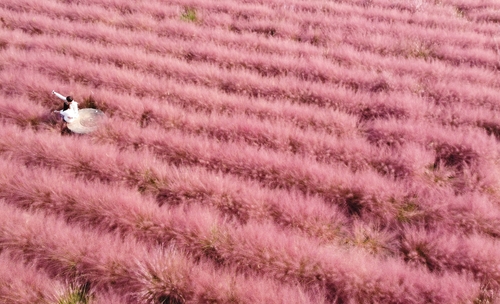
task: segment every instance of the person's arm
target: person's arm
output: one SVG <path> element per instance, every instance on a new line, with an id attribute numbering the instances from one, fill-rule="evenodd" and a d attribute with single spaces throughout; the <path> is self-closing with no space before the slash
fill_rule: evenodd
<path id="1" fill-rule="evenodd" d="M 52 95 L 53 94 L 59 98 L 65 101 L 66 101 L 66 97 L 54 91 L 52 91 Z"/>

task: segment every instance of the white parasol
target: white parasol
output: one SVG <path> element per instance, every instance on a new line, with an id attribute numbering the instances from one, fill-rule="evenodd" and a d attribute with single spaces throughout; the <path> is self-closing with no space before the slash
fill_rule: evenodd
<path id="1" fill-rule="evenodd" d="M 68 129 L 75 133 L 84 134 L 92 132 L 96 130 L 99 126 L 102 121 L 106 116 L 103 112 L 97 109 L 89 108 L 82 108 L 84 109 L 79 109 L 78 113 L 78 117 L 72 122 L 67 124 Z"/>

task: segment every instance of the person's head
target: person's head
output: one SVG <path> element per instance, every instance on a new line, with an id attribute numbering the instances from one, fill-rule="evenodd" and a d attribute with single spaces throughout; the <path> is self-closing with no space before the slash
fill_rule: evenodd
<path id="1" fill-rule="evenodd" d="M 73 100 L 72 96 L 67 96 L 66 99 L 67 102 L 72 102 Z"/>

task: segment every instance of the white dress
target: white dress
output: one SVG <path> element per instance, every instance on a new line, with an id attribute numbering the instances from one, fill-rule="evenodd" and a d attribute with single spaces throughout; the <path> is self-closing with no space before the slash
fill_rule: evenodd
<path id="1" fill-rule="evenodd" d="M 72 101 L 70 104 L 68 109 L 63 111 L 62 109 L 60 112 L 61 116 L 62 115 L 64 120 L 69 123 L 73 122 L 74 120 L 78 118 L 79 115 L 78 110 L 78 104 L 76 101 Z"/>

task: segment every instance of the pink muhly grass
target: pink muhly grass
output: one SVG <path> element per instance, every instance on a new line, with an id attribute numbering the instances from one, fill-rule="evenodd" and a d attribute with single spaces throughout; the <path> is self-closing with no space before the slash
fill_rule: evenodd
<path id="1" fill-rule="evenodd" d="M 79 153 L 65 158 L 60 156 L 69 155 L 68 150 L 60 148 L 60 139 L 53 134 L 47 133 L 43 135 L 35 136 L 32 132 L 33 138 L 25 137 L 24 143 L 20 142 L 17 143 L 17 152 L 20 159 L 27 163 L 58 167 L 62 166 L 66 166 L 67 170 L 73 170 L 82 174 L 93 172 L 97 170 L 92 168 L 86 164 L 90 156 L 89 150 L 79 148 Z M 119 170 L 105 166 L 105 158 L 93 159 L 93 163 L 101 174 L 100 179 L 110 178 L 105 176 L 114 174 Z M 107 157 L 116 157 L 116 153 L 111 147 L 103 147 L 99 152 L 91 148 L 91 150 Z M 14 148 L 14 143 L 11 138 L 3 137 L 2 150 L 4 151 Z M 10 131 L 11 135 L 23 133 L 20 129 L 14 129 L 2 128 L 6 133 Z M 29 145 L 34 143 L 32 140 L 45 143 L 36 147 Z M 68 142 L 76 142 L 76 139 L 67 138 Z M 23 134 L 28 135 L 27 130 Z M 83 155 L 88 155 L 87 159 Z M 66 160 L 61 162 L 62 158 Z M 109 154 L 114 152 L 115 154 Z"/>
<path id="2" fill-rule="evenodd" d="M 25 99 L 21 100 L 21 99 L 9 97 L 8 102 L 2 99 L 0 101 L 0 120 L 4 123 L 13 123 L 22 127 L 32 127 L 36 129 L 41 128 L 48 128 L 52 124 L 56 124 L 56 114 L 50 113 L 51 111 L 39 105 L 35 105 L 26 103 Z"/>
<path id="3" fill-rule="evenodd" d="M 232 173 L 249 175 L 260 182 L 264 182 L 299 190 L 305 193 L 315 193 L 321 196 L 326 200 L 334 202 L 340 199 L 340 205 L 345 200 L 346 208 L 356 213 L 365 203 L 367 210 L 377 210 L 369 204 L 378 204 L 378 200 L 370 198 L 377 193 L 375 197 L 400 196 L 402 191 L 390 185 L 388 180 L 382 179 L 377 174 L 366 172 L 355 174 L 346 171 L 341 181 L 338 173 L 328 173 L 320 170 L 319 166 L 313 164 L 307 169 L 294 165 L 303 160 L 288 157 L 284 159 L 275 154 L 269 152 L 259 155 L 250 155 L 243 163 L 242 152 L 250 153 L 251 148 L 246 147 L 238 154 L 225 153 L 221 155 L 212 148 L 213 142 L 202 148 L 198 140 L 189 142 L 192 147 L 186 150 L 186 137 L 169 142 L 171 149 L 174 144 L 180 145 L 181 149 L 169 152 L 170 161 L 176 161 L 182 155 L 183 164 L 189 159 L 194 159 L 194 164 L 207 161 L 208 165 Z M 130 185 L 139 183 L 139 187 L 144 182 L 148 183 L 148 172 L 155 172 L 155 167 L 151 163 L 154 159 L 143 158 L 139 159 L 129 154 L 120 155 L 112 146 L 104 146 L 89 148 L 82 148 L 70 147 L 70 143 L 77 139 L 68 139 L 59 143 L 57 147 L 48 145 L 41 135 L 19 138 L 17 142 L 9 141 L 19 136 L 9 131 L 11 138 L 4 137 L 4 142 L 0 144 L 3 149 L 11 150 L 27 163 L 39 163 L 54 166 L 62 166 L 68 170 L 82 175 L 97 174 L 101 180 L 115 180 L 117 176 L 123 176 L 118 168 L 127 163 L 129 174 L 120 179 Z M 355 184 L 361 185 L 363 179 L 366 185 L 371 185 L 373 189 L 366 189 L 358 193 Z M 104 163 L 115 158 L 118 167 L 111 167 Z M 338 184 L 333 188 L 324 185 L 324 180 L 330 180 L 332 184 Z M 381 217 L 391 216 L 383 213 L 391 210 L 390 204 L 385 206 L 390 209 L 382 211 Z M 202 149 L 206 151 L 200 160 L 196 153 L 200 153 Z M 105 158 L 94 159 L 96 154 L 105 155 Z M 68 154 L 65 149 L 75 149 L 74 153 Z M 165 156 L 167 146 L 163 146 L 162 154 Z M 204 156 L 212 149 L 211 158 Z M 30 147 L 34 142 L 38 142 L 39 146 Z M 65 159 L 64 162 L 53 162 L 57 159 Z M 379 180 L 374 184 L 369 180 Z M 10 129 L 4 128 L 4 134 Z M 61 150 L 61 145 L 68 146 Z M 68 155 L 63 158 L 59 158 L 64 154 Z M 27 142 L 21 145 L 21 140 Z M 48 154 L 48 150 L 55 150 Z M 352 181 L 348 182 L 349 177 Z"/>
<path id="4" fill-rule="evenodd" d="M 294 242 L 292 238 L 287 241 L 282 237 L 272 236 L 276 234 L 270 226 L 261 230 L 258 226 L 252 225 L 247 228 L 237 229 L 237 233 L 231 232 L 221 227 L 212 226 L 211 221 L 206 217 L 200 218 L 189 220 L 191 224 L 181 219 L 185 216 L 175 216 L 171 219 L 178 219 L 176 224 L 170 227 L 175 227 L 176 233 L 180 236 L 175 236 L 176 242 L 179 246 L 189 249 L 188 252 L 197 252 L 203 248 L 208 256 L 217 259 L 223 259 L 224 263 L 239 264 L 244 261 L 253 269 L 259 269 L 258 265 L 262 265 L 262 271 L 281 276 L 286 272 L 285 278 L 293 279 L 295 277 L 299 278 L 305 275 L 304 279 L 309 280 L 315 277 L 315 272 L 311 273 L 307 272 L 301 274 L 305 270 L 309 269 L 312 265 L 322 260 L 315 258 L 316 254 L 309 250 L 313 247 L 303 240 L 297 243 L 298 239 Z M 278 260 L 274 260 L 267 261 L 266 256 L 260 257 L 260 254 L 254 255 L 265 248 L 273 253 L 274 259 L 279 256 Z M 147 218 L 144 218 L 146 224 L 153 231 L 157 230 Z M 290 251 L 292 247 L 286 244 L 291 241 L 299 247 Z M 198 235 L 197 240 L 190 238 L 184 238 L 190 235 Z M 294 265 L 296 260 L 301 260 L 306 264 Z M 160 223 L 166 223 L 169 221 L 161 220 Z M 291 270 L 283 271 L 291 266 Z M 331 261 L 332 256 L 326 260 Z M 116 215 L 116 218 L 124 217 Z M 200 249 L 194 249 L 201 245 Z M 182 246 L 185 241 L 189 242 Z M 344 258 L 337 257 L 342 261 Z M 265 230 L 266 236 L 262 234 Z M 281 242 L 277 242 L 277 240 L 284 240 Z M 320 266 L 321 269 L 327 266 Z M 312 259 L 312 262 L 306 262 Z M 323 265 L 321 261 L 319 265 Z M 306 267 L 304 270 L 301 267 Z M 311 248 L 307 250 L 304 248 Z"/>
<path id="5" fill-rule="evenodd" d="M 416 142 L 428 148 L 433 149 L 438 153 L 437 157 L 446 158 L 448 153 L 462 153 L 462 160 L 458 159 L 455 161 L 462 162 L 460 161 L 468 162 L 473 161 L 480 155 L 484 155 L 484 158 L 490 160 L 496 158 L 495 142 L 493 138 L 489 138 L 485 133 L 478 130 L 463 128 L 458 132 L 450 128 L 444 128 L 435 124 L 424 123 L 416 120 L 411 120 L 401 124 L 399 120 L 393 119 L 391 120 L 372 122 L 367 129 L 367 138 L 372 142 L 381 145 L 385 144 L 391 146 L 411 141 Z M 452 149 L 461 149 L 464 151 L 458 151 L 453 152 Z M 388 142 L 391 138 L 395 138 L 395 142 Z M 386 142 L 378 142 L 383 137 Z M 452 160 L 446 161 L 451 164 Z"/>
<path id="6" fill-rule="evenodd" d="M 167 129 L 178 129 L 193 134 L 206 134 L 219 140 L 231 142 L 243 141 L 248 144 L 266 147 L 279 152 L 289 152 L 300 155 L 326 163 L 342 162 L 355 171 L 367 169 L 371 166 L 383 174 L 388 174 L 392 176 L 402 176 L 413 172 L 402 162 L 397 163 L 386 151 L 375 151 L 363 138 L 333 138 L 327 134 L 315 132 L 307 132 L 284 125 L 281 127 L 278 122 L 270 123 L 255 121 L 234 115 L 230 118 L 224 116 L 212 115 L 207 117 L 196 115 L 190 116 L 184 115 L 176 117 L 170 117 L 166 120 L 160 120 L 156 114 L 140 120 L 141 128 L 152 124 L 152 119 Z M 127 122 L 114 119 L 110 121 L 108 129 L 115 129 L 126 124 L 131 131 L 133 127 Z M 144 134 L 148 134 L 150 138 L 164 131 L 155 127 L 140 131 Z M 394 166 L 394 169 L 385 169 L 381 166 Z M 98 137 L 107 135 L 97 135 Z"/>
<path id="7" fill-rule="evenodd" d="M 255 59 L 248 57 L 243 58 L 239 61 L 235 61 L 235 58 L 241 57 L 241 52 L 225 56 L 223 60 L 220 60 L 221 64 L 228 62 L 234 62 L 237 66 L 239 62 L 244 62 L 245 67 L 248 68 L 252 67 L 252 64 L 256 64 L 255 68 L 263 74 L 267 74 L 270 71 L 278 71 L 283 70 L 290 71 L 299 68 L 301 62 L 300 58 L 293 58 L 294 65 L 287 65 L 283 56 L 277 58 L 271 62 L 268 61 L 269 56 L 263 57 L 266 60 L 263 59 L 254 63 Z M 190 60 L 196 60 L 198 55 L 200 61 L 206 61 L 208 56 L 209 61 L 214 60 L 219 57 L 225 52 L 230 52 L 230 50 L 222 48 L 216 51 L 214 51 L 219 46 L 215 45 L 208 48 L 205 44 L 203 45 L 195 46 L 190 48 Z M 318 76 L 322 79 L 330 79 L 332 76 L 325 71 L 325 66 L 330 63 L 321 61 L 318 65 L 322 65 L 320 69 L 315 69 L 314 72 L 309 71 L 311 68 L 311 64 L 304 65 L 303 70 L 297 71 L 297 77 L 311 77 L 312 80 L 317 73 L 325 76 Z M 391 69 L 393 65 L 397 65 L 400 63 L 392 61 L 390 67 L 388 64 L 387 69 Z M 342 64 L 349 60 L 348 58 L 342 58 Z M 386 60 L 386 58 L 382 57 L 376 59 L 377 61 Z M 273 64 L 272 68 L 260 65 Z M 276 62 L 281 62 L 280 66 L 274 66 Z M 470 81 L 476 81 L 475 77 L 467 80 Z M 203 56 L 202 54 L 197 55 L 197 52 L 203 52 Z M 419 69 L 421 69 L 421 62 L 419 62 Z M 175 51 L 181 46 L 176 46 Z M 490 78 L 482 80 L 489 81 Z M 333 52 L 330 56 L 335 56 Z M 457 77 L 454 75 L 449 75 L 452 77 Z M 289 62 L 293 62 L 291 58 Z M 335 79 L 341 77 L 334 77 Z"/>
<path id="8" fill-rule="evenodd" d="M 4 222 L 0 227 L 0 244 L 14 253 L 23 255 L 27 259 L 36 261 L 38 265 L 56 276 L 90 283 L 94 290 L 105 290 L 111 288 L 122 293 L 131 300 L 142 300 L 148 302 L 160 301 L 164 298 L 194 302 L 207 300 L 227 301 L 240 298 L 239 289 L 247 291 L 246 296 L 250 295 L 259 302 L 265 299 L 271 303 L 285 303 L 294 299 L 301 299 L 308 303 L 308 295 L 300 289 L 268 282 L 259 283 L 257 278 L 249 279 L 233 274 L 230 280 L 227 274 L 202 263 L 194 264 L 189 258 L 174 250 L 154 248 L 147 250 L 131 239 L 120 239 L 100 233 L 85 231 L 69 226 L 54 218 L 35 214 L 22 213 L 2 204 L 1 207 L 4 214 L 9 216 L 9 222 Z M 206 285 L 203 281 L 212 283 L 217 280 L 220 287 L 214 290 L 213 284 Z M 249 300 L 242 299 L 245 303 Z"/>
<path id="9" fill-rule="evenodd" d="M 133 4 L 120 0 L 90 0 L 79 3 L 50 1 L 6 0 L 0 4 L 0 206 L 4 221 L 0 222 L 0 272 L 17 289 L 0 289 L 0 293 L 33 303 L 33 293 L 21 290 L 31 284 L 44 295 L 57 295 L 54 301 L 77 297 L 96 302 L 172 302 L 317 303 L 336 302 L 449 303 L 495 303 L 500 286 L 498 246 L 499 227 L 498 104 L 496 96 L 499 88 L 498 5 L 494 0 L 480 1 L 446 0 L 438 4 L 427 1 L 338 1 L 264 0 L 246 1 L 157 0 Z M 53 90 L 75 97 L 81 107 L 98 107 L 110 118 L 100 131 L 86 136 L 60 136 L 58 117 L 52 112 L 63 105 L 49 93 Z M 30 273 L 38 273 L 39 283 L 26 279 Z M 11 279 L 12 270 L 23 274 Z"/>
<path id="10" fill-rule="evenodd" d="M 480 234 L 489 235 L 493 237 L 498 237 L 500 234 L 500 223 L 499 219 L 500 213 L 500 209 L 495 203 L 495 201 L 490 199 L 484 195 L 479 195 L 475 193 L 458 196 L 449 207 L 450 217 L 454 219 L 467 234 Z"/>
<path id="11" fill-rule="evenodd" d="M 37 269 L 34 263 L 26 262 L 5 250 L 0 255 L 0 280 L 3 282 L 0 285 L 0 302 L 5 303 L 55 303 L 65 288 L 62 283 L 49 277 L 46 273 Z"/>
<path id="12" fill-rule="evenodd" d="M 109 168 L 95 160 L 94 152 L 87 153 L 83 150 L 73 145 L 74 154 L 54 146 L 46 146 L 42 145 L 37 148 L 36 158 L 32 158 L 33 149 L 27 154 L 21 150 L 14 152 L 23 162 L 35 164 L 49 164 L 53 167 L 64 168 L 80 176 L 90 176 L 97 177 L 96 172 L 104 180 L 118 182 L 129 181 L 125 184 L 134 185 L 139 191 L 156 194 L 160 204 L 166 203 L 175 205 L 181 202 L 190 202 L 207 203 L 217 206 L 220 210 L 244 221 L 251 219 L 261 220 L 272 219 L 281 224 L 301 227 L 308 233 L 318 234 L 326 230 L 318 228 L 336 218 L 339 223 L 343 221 L 341 216 L 335 208 L 327 207 L 319 200 L 314 198 L 303 198 L 299 195 L 290 194 L 284 191 L 272 192 L 261 189 L 255 185 L 240 185 L 241 181 L 216 174 L 212 174 L 198 170 L 177 169 L 170 167 L 165 167 L 161 170 L 149 165 L 142 165 L 135 161 L 129 162 L 130 154 L 118 153 L 114 150 L 107 150 L 99 154 L 108 156 L 107 162 L 115 157 L 117 167 L 127 168 L 128 174 Z M 75 163 L 52 163 L 52 157 L 62 153 L 62 159 L 70 160 L 77 155 L 79 160 Z M 288 205 L 290 201 L 294 202 L 295 209 Z M 50 150 L 43 152 L 42 147 Z M 91 167 L 95 168 L 88 171 Z"/>
<path id="13" fill-rule="evenodd" d="M 323 131 L 336 134 L 345 135 L 352 133 L 356 122 L 353 116 L 335 111 L 322 111 L 318 113 L 314 107 L 288 104 L 273 104 L 263 100 L 252 100 L 252 106 L 242 103 L 233 96 L 221 96 L 214 91 L 212 95 L 207 90 L 201 91 L 194 87 L 190 89 L 185 86 L 182 91 L 174 87 L 170 87 L 172 98 L 178 98 L 183 103 L 176 107 L 165 105 L 158 105 L 154 104 L 145 106 L 144 100 L 115 92 L 111 92 L 101 89 L 95 89 L 91 98 L 116 115 L 125 118 L 132 118 L 139 121 L 145 117 L 167 128 L 169 121 L 175 120 L 176 112 L 189 110 L 191 108 L 197 112 L 241 114 L 271 121 L 278 121 L 289 124 L 294 124 L 303 129 L 309 129 Z M 3 81 L 10 91 L 17 93 L 27 89 L 33 102 L 40 102 L 45 105 L 55 106 L 57 101 L 48 94 L 54 86 L 54 82 L 37 81 L 42 75 L 34 71 L 29 75 L 25 75 L 20 79 L 14 74 L 0 73 Z M 70 87 L 64 83 L 57 83 L 57 87 L 62 87 L 61 91 L 69 91 L 81 103 L 79 96 L 84 95 L 87 90 L 77 84 Z M 120 103 L 108 102 L 115 99 L 119 99 Z M 202 99 L 203 104 L 199 104 Z M 180 117 L 181 121 L 185 119 Z"/>
<path id="14" fill-rule="evenodd" d="M 73 180 L 74 186 L 71 191 L 62 189 L 55 190 L 48 184 L 63 184 L 67 178 L 59 177 L 57 175 L 40 172 L 35 176 L 27 170 L 11 167 L 10 172 L 17 172 L 10 182 L 6 176 L 0 181 L 2 186 L 1 196 L 14 204 L 28 208 L 39 208 L 62 214 L 69 220 L 76 220 L 93 225 L 102 223 L 104 229 L 112 229 L 135 234 L 139 237 L 145 236 L 159 240 L 163 238 L 161 227 L 177 218 L 185 218 L 185 208 L 165 210 L 165 213 L 158 210 L 155 203 L 146 199 L 142 199 L 135 193 L 123 189 L 100 186 L 96 184 L 83 184 Z M 165 238 L 177 238 L 175 231 Z M 196 208 L 191 210 L 191 217 L 196 217 Z M 180 223 L 177 219 L 178 224 L 172 224 L 172 228 L 176 226 L 181 227 Z M 88 193 L 88 187 L 92 187 L 95 191 Z M 116 200 L 117 193 L 122 193 L 121 198 Z M 205 217 L 210 214 L 202 212 L 200 216 Z M 183 213 L 174 216 L 173 211 Z M 140 228 L 137 234 L 134 228 Z M 46 197 L 43 201 L 40 196 Z M 183 235 L 182 229 L 178 231 Z M 211 214 L 209 218 L 215 216 Z"/>
<path id="15" fill-rule="evenodd" d="M 4 176 L 0 182 L 2 188 L 0 195 L 8 202 L 24 208 L 41 209 L 52 213 L 61 214 L 71 222 L 77 221 L 84 225 L 97 226 L 105 230 L 119 231 L 125 234 L 132 234 L 141 239 L 148 239 L 163 243 L 173 241 L 179 245 L 185 243 L 186 248 L 191 248 L 190 252 L 197 255 L 204 252 L 210 256 L 210 246 L 201 250 L 191 242 L 204 244 L 204 231 L 227 229 L 229 231 L 231 227 L 218 222 L 217 215 L 204 208 L 190 208 L 183 206 L 179 208 L 159 209 L 153 201 L 139 197 L 137 193 L 118 188 L 90 183 L 81 183 L 74 179 L 71 191 L 62 188 L 56 189 L 48 185 L 62 184 L 69 178 L 43 172 L 39 170 L 36 175 L 27 170 L 10 166 L 10 172 L 15 172 L 15 177 Z M 313 218 L 307 219 L 304 212 L 302 218 L 297 219 L 297 223 L 305 230 L 319 228 L 318 224 L 327 225 L 327 222 L 320 223 L 314 222 Z M 320 228 L 318 235 L 322 237 L 328 237 L 327 231 L 328 225 L 324 229 Z M 279 224 L 286 221 L 286 217 L 276 219 Z M 202 219 L 206 222 L 205 227 L 199 227 Z M 188 216 L 195 221 L 181 220 Z M 255 221 L 247 224 L 256 225 Z M 199 237 L 193 239 L 192 234 Z M 89 193 L 88 188 L 94 189 Z"/>
<path id="16" fill-rule="evenodd" d="M 368 205 L 377 203 L 375 198 L 373 203 L 369 197 L 398 195 L 402 192 L 389 185 L 387 180 L 370 171 L 365 171 L 353 174 L 353 173 L 338 166 L 334 172 L 325 171 L 316 163 L 300 157 L 284 155 L 270 151 L 261 150 L 257 152 L 255 148 L 232 143 L 220 144 L 205 140 L 195 139 L 170 133 L 165 134 L 160 137 L 155 133 L 148 136 L 137 128 L 133 133 L 130 127 L 128 134 L 112 131 L 111 126 L 107 130 L 106 141 L 115 136 L 114 143 L 136 146 L 147 146 L 158 154 L 161 158 L 180 165 L 202 165 L 210 169 L 247 177 L 273 188 L 279 188 L 296 189 L 306 194 L 308 193 L 320 195 L 328 202 L 345 201 L 346 208 L 355 213 L 359 212 L 358 208 L 364 208 L 363 204 L 367 204 L 367 209 L 373 209 Z M 361 183 L 362 179 L 366 188 L 362 191 L 358 191 L 355 185 Z M 373 189 L 366 189 L 369 184 Z M 307 168 L 301 165 L 308 163 Z M 379 181 L 373 183 L 374 179 Z"/>
<path id="17" fill-rule="evenodd" d="M 133 6 L 127 5 L 114 1 L 106 1 L 79 3 L 78 5 L 70 3 L 59 4 L 48 2 L 39 4 L 34 6 L 28 1 L 20 1 L 16 2 L 12 1 L 6 1 L 3 5 L 13 11 L 25 11 L 29 9 L 48 16 L 52 18 L 56 18 L 59 16 L 67 16 L 71 15 L 75 20 L 82 19 L 82 21 L 101 20 L 108 20 L 114 17 L 121 16 L 123 12 L 134 13 L 133 18 L 142 13 L 140 12 L 171 14 L 175 12 L 171 7 L 165 6 L 161 6 L 160 3 L 153 1 L 146 4 L 135 5 Z M 122 24 L 123 20 L 120 20 L 119 24 Z"/>
<path id="18" fill-rule="evenodd" d="M 403 296 L 405 301 L 419 303 L 422 299 L 423 294 L 427 294 L 430 301 L 434 300 L 447 302 L 454 298 L 474 296 L 477 290 L 477 285 L 472 286 L 469 282 L 464 281 L 451 283 L 451 281 L 460 280 L 457 276 L 448 276 L 442 281 L 423 272 L 415 271 L 410 274 L 408 269 L 403 270 L 404 266 L 394 261 L 382 262 L 378 259 L 376 264 L 368 263 L 369 257 L 354 250 L 347 252 L 330 248 L 315 249 L 295 240 L 276 239 L 269 236 L 260 229 L 246 230 L 246 235 L 250 236 L 249 241 L 236 243 L 244 260 L 250 262 L 259 256 L 264 257 L 262 267 L 267 264 L 270 270 L 277 271 L 281 268 L 287 269 L 284 279 L 290 275 L 296 276 L 304 280 L 313 282 L 317 280 L 324 281 L 328 291 L 336 295 L 341 299 L 357 299 L 361 302 L 363 298 L 378 299 L 394 299 Z M 267 244 L 261 247 L 262 253 L 256 255 L 247 251 L 251 239 Z M 280 277 L 283 275 L 281 270 L 275 274 Z M 282 254 L 276 255 L 275 250 L 281 250 Z M 447 292 L 441 293 L 441 287 L 446 288 Z M 400 283 L 388 282 L 401 279 Z M 436 282 L 441 286 L 436 288 Z M 232 259 L 237 255 L 231 254 Z M 449 285 L 445 281 L 451 280 Z M 392 274 L 387 276 L 388 272 Z"/>
<path id="19" fill-rule="evenodd" d="M 102 63 L 100 69 L 90 66 L 78 64 L 74 58 L 55 54 L 40 53 L 35 55 L 29 53 L 21 54 L 17 52 L 8 57 L 8 50 L 5 58 L 13 65 L 18 59 L 29 63 L 34 67 L 44 65 L 45 72 L 64 80 L 77 79 L 86 83 L 90 83 L 94 86 L 100 86 L 104 85 L 113 90 L 123 91 L 124 86 L 134 88 L 137 94 L 145 94 L 148 87 L 150 92 L 163 92 L 161 83 L 162 79 L 169 75 L 183 79 L 185 83 L 191 83 L 216 88 L 228 93 L 237 93 L 249 96 L 265 96 L 270 99 L 287 98 L 296 101 L 311 103 L 319 105 L 329 105 L 333 102 L 329 96 L 337 92 L 315 83 L 303 82 L 294 78 L 272 78 L 263 85 L 259 76 L 252 73 L 242 71 L 236 80 L 233 70 L 230 76 L 227 72 L 208 65 L 204 68 L 200 67 L 202 71 L 206 71 L 204 76 L 200 76 L 185 63 L 178 61 L 172 62 L 169 66 L 170 71 L 164 71 L 162 78 L 158 78 L 148 74 L 144 75 L 143 79 L 139 80 L 132 75 L 132 71 L 118 68 L 113 65 Z M 371 81 L 369 87 L 378 86 L 378 81 Z M 283 90 L 281 84 L 285 84 L 291 89 Z M 319 92 L 310 96 L 308 91 Z M 67 63 L 62 66 L 61 61 Z M 80 69 L 76 69 L 77 64 Z"/>
<path id="20" fill-rule="evenodd" d="M 276 80 L 278 84 L 272 87 L 259 89 L 257 85 L 250 85 L 257 93 L 252 93 L 235 79 L 232 79 L 230 84 L 225 80 L 227 73 L 223 70 L 219 70 L 215 67 L 207 66 L 208 72 L 207 77 L 201 76 L 203 79 L 210 79 L 214 84 L 205 83 L 205 80 L 198 81 L 189 75 L 195 71 L 188 72 L 187 66 L 176 70 L 176 66 L 188 64 L 180 61 L 175 61 L 168 64 L 169 69 L 179 78 L 184 78 L 184 83 L 192 83 L 216 87 L 232 94 L 235 88 L 240 93 L 250 92 L 250 96 L 259 95 L 265 95 L 273 99 L 280 98 L 290 98 L 301 102 L 310 103 L 321 105 L 327 104 L 328 105 L 335 104 L 329 96 L 334 95 L 322 86 L 317 88 L 309 87 L 315 85 L 314 83 L 301 84 L 295 79 L 286 79 L 282 77 Z M 64 56 L 67 60 L 56 60 L 57 55 L 52 55 L 50 59 L 43 54 L 37 54 L 37 56 L 29 59 L 25 58 L 22 61 L 33 60 L 33 65 L 40 64 L 51 67 L 53 73 L 63 79 L 73 78 L 74 77 L 85 82 L 89 82 L 96 86 L 106 85 L 115 90 L 125 87 L 134 86 L 138 94 L 142 94 L 143 84 L 154 91 L 159 92 L 159 87 L 158 80 L 152 78 L 146 81 L 136 82 L 130 75 L 131 71 L 117 68 L 113 65 L 102 63 L 100 64 L 107 67 L 99 70 L 90 68 L 84 72 L 84 67 L 80 66 L 80 72 L 74 72 L 67 68 L 69 61 L 73 61 L 72 57 Z M 369 80 L 367 86 L 367 90 L 386 90 L 389 86 L 385 80 Z M 279 83 L 285 83 L 289 86 L 297 87 L 298 91 L 289 93 L 288 91 L 280 93 L 276 90 L 275 86 L 279 86 Z M 382 111 L 389 111 L 381 115 L 404 115 L 406 111 L 398 109 L 391 109 L 389 108 Z M 252 78 L 251 82 L 260 82 L 255 75 L 242 75 L 241 78 L 249 78 L 242 83 L 248 83 Z M 354 84 L 356 90 L 364 85 L 358 81 Z M 58 67 L 60 61 L 67 61 L 66 67 Z M 350 94 L 356 100 L 360 100 L 359 96 Z M 232 71 L 230 76 L 234 78 L 235 71 Z M 313 91 L 319 93 L 311 94 L 305 92 Z M 162 69 L 163 78 L 165 75 L 165 69 Z M 113 60 L 118 60 L 116 56 L 112 56 Z M 102 55 L 100 55 L 98 60 L 102 61 Z M 149 72 L 145 77 L 151 77 Z M 118 65 L 123 65 L 127 63 L 122 62 Z M 214 75 L 222 74 L 220 77 Z M 49 64 L 47 61 L 54 61 Z M 93 47 L 91 52 L 95 52 Z M 348 82 L 347 86 L 352 86 Z M 205 70 L 202 66 L 201 71 Z M 127 56 L 131 56 L 130 52 Z M 18 53 L 15 57 L 19 57 Z"/>
<path id="21" fill-rule="evenodd" d="M 405 258 L 410 264 L 421 265 L 433 271 L 454 271 L 458 273 L 466 272 L 472 274 L 474 278 L 484 286 L 492 290 L 498 290 L 500 283 L 500 275 L 498 261 L 498 242 L 490 238 L 474 234 L 466 236 L 459 236 L 448 231 L 440 229 L 433 231 L 426 231 L 408 227 L 407 231 L 404 235 L 401 249 Z"/>
<path id="22" fill-rule="evenodd" d="M 198 5 L 199 5 L 199 4 L 198 3 Z"/>

